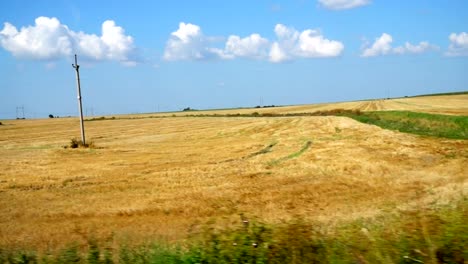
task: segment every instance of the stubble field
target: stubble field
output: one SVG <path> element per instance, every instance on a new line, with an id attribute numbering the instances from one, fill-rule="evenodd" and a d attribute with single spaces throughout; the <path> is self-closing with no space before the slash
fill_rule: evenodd
<path id="1" fill-rule="evenodd" d="M 127 117 L 170 116 L 182 116 L 202 114 L 208 115 L 212 115 L 216 114 L 221 115 L 246 114 L 250 114 L 254 112 L 262 113 L 281 114 L 313 113 L 319 111 L 327 111 L 335 109 L 341 109 L 367 111 L 383 111 L 400 110 L 438 114 L 455 115 L 467 115 L 468 111 L 468 93 L 454 95 L 439 95 L 388 99 L 370 100 L 330 103 L 284 106 L 279 107 L 228 109 L 224 110 L 213 110 L 195 111 L 172 113 L 160 113 L 136 115 L 128 115 Z"/>
<path id="2" fill-rule="evenodd" d="M 74 137 L 79 137 L 79 121 L 75 118 L 33 120 L 5 120 L 0 128 L 0 247 L 14 247 L 44 249 L 55 248 L 74 241 L 82 241 L 91 236 L 135 243 L 155 239 L 167 241 L 181 241 L 200 229 L 211 219 L 226 225 L 239 221 L 239 214 L 260 219 L 269 223 L 278 223 L 300 218 L 321 223 L 331 227 L 359 219 L 374 219 L 412 208 L 430 206 L 435 207 L 454 203 L 466 196 L 468 188 L 468 141 L 455 140 L 400 133 L 361 123 L 346 117 L 322 116 L 276 117 L 173 117 L 169 115 L 164 118 L 119 118 L 85 123 L 88 138 L 93 140 L 95 147 L 90 149 L 78 149 L 62 148 Z M 468 95 L 459 95 L 321 105 L 237 110 L 249 113 L 256 111 L 286 113 L 316 111 L 326 107 L 368 110 L 399 109 L 436 113 L 467 115 Z"/>

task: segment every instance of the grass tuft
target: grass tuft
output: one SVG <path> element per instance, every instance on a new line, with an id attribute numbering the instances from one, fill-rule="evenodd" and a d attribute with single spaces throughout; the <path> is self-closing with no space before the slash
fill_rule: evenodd
<path id="1" fill-rule="evenodd" d="M 69 145 L 63 147 L 66 148 L 91 148 L 91 149 L 96 147 L 93 141 L 89 141 L 84 144 L 82 140 L 76 138 L 72 138 L 70 141 Z"/>

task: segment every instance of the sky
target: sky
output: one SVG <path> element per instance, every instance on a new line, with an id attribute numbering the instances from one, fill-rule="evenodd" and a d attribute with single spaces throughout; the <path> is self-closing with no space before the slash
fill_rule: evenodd
<path id="1" fill-rule="evenodd" d="M 86 116 L 111 114 L 177 111 L 187 107 L 198 109 L 249 107 L 260 105 L 292 105 L 394 97 L 468 90 L 468 0 L 314 0 L 196 1 L 182 0 L 166 1 L 17 0 L 0 2 L 0 119 L 22 117 L 31 118 L 43 118 L 51 114 L 55 116 L 78 116 L 75 71 L 72 64 L 77 53 L 81 80 L 83 111 Z"/>

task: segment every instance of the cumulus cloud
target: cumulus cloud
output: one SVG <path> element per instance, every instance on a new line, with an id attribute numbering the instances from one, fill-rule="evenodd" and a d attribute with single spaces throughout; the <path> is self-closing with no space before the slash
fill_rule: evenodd
<path id="1" fill-rule="evenodd" d="M 61 24 L 57 18 L 41 17 L 35 18 L 35 25 L 31 26 L 23 27 L 19 30 L 13 25 L 8 22 L 4 23 L 4 27 L 0 33 L 0 43 L 3 48 L 10 52 L 16 57 L 37 60 L 56 60 L 64 57 L 68 57 L 75 53 L 95 61 L 119 61 L 126 65 L 134 65 L 136 62 L 136 49 L 133 43 L 133 37 L 125 35 L 124 29 L 116 25 L 114 21 L 110 20 L 105 21 L 102 25 L 101 32 L 101 36 L 72 31 L 65 25 Z"/>
<path id="2" fill-rule="evenodd" d="M 223 49 L 214 47 L 215 43 L 214 38 L 205 36 L 198 25 L 179 23 L 179 29 L 171 34 L 170 38 L 167 42 L 163 58 L 166 60 L 187 60 L 222 59 L 247 58 L 248 59 L 269 60 L 272 62 L 281 62 L 298 58 L 334 57 L 340 55 L 345 46 L 342 43 L 324 38 L 319 31 L 308 29 L 301 32 L 281 24 L 276 25 L 274 30 L 277 38 L 273 43 L 256 32 L 243 38 L 236 35 L 232 35 L 228 37 Z"/>
<path id="3" fill-rule="evenodd" d="M 468 56 L 468 33 L 464 32 L 462 32 L 458 34 L 452 32 L 449 36 L 450 44 L 448 49 L 446 53 L 446 55 L 451 56 Z"/>
<path id="4" fill-rule="evenodd" d="M 167 41 L 163 57 L 166 60 L 172 61 L 181 60 L 200 60 L 216 58 L 224 56 L 221 50 L 209 47 L 211 43 L 211 39 L 203 34 L 200 27 L 193 24 L 181 22 L 177 31 L 171 33 L 170 39 Z"/>
<path id="5" fill-rule="evenodd" d="M 268 55 L 269 41 L 256 33 L 244 38 L 240 38 L 239 36 L 234 35 L 230 35 L 226 43 L 224 52 L 227 56 L 238 57 L 252 58 L 259 59 L 264 58 Z"/>
<path id="6" fill-rule="evenodd" d="M 71 54 L 73 47 L 72 39 L 69 36 L 69 29 L 65 26 L 60 24 L 59 20 L 55 18 L 39 17 L 35 21 L 35 26 L 30 26 L 22 28 L 19 32 L 17 28 L 8 22 L 4 23 L 4 27 L 2 31 L 0 31 L 0 42 L 3 48 L 11 52 L 14 56 L 35 59 L 54 59 Z"/>
<path id="7" fill-rule="evenodd" d="M 371 57 L 383 55 L 396 54 L 418 54 L 423 53 L 427 51 L 434 50 L 438 49 L 438 47 L 429 43 L 425 41 L 421 42 L 416 45 L 410 44 L 412 43 L 407 42 L 402 46 L 400 46 L 393 48 L 391 44 L 392 44 L 393 40 L 392 36 L 384 32 L 379 38 L 378 37 L 370 47 L 368 44 L 366 49 L 365 47 L 361 54 L 362 57 Z"/>
<path id="8" fill-rule="evenodd" d="M 308 29 L 301 32 L 281 24 L 277 24 L 275 27 L 275 32 L 278 40 L 272 44 L 270 52 L 270 61 L 275 62 L 281 62 L 296 58 L 308 58 L 331 57 L 335 57 L 340 55 L 344 48 L 344 46 L 341 42 L 327 39 L 317 30 Z"/>
<path id="9" fill-rule="evenodd" d="M 397 54 L 418 54 L 423 53 L 427 51 L 434 50 L 438 49 L 438 47 L 434 45 L 429 44 L 427 41 L 423 41 L 416 45 L 414 45 L 408 42 L 406 42 L 404 46 L 400 46 L 393 49 L 393 52 Z"/>
<path id="10" fill-rule="evenodd" d="M 386 33 L 383 33 L 380 37 L 375 40 L 371 47 L 364 49 L 364 50 L 361 55 L 363 57 L 370 57 L 380 55 L 385 55 L 391 52 L 391 44 L 393 40 L 392 36 Z"/>
<path id="11" fill-rule="evenodd" d="M 372 0 L 318 0 L 318 1 L 323 7 L 334 10 L 338 10 L 349 9 L 358 7 L 370 4 Z"/>
<path id="12" fill-rule="evenodd" d="M 281 48 L 279 44 L 280 43 L 275 42 L 274 44 L 273 42 L 269 55 L 270 61 L 275 63 L 282 62 L 289 60 L 290 58 Z"/>

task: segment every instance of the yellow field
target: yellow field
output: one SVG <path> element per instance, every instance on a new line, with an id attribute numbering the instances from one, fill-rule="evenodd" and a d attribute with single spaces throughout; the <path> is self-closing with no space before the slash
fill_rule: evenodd
<path id="1" fill-rule="evenodd" d="M 239 213 L 258 217 L 265 221 L 275 223 L 298 217 L 321 222 L 330 226 L 361 218 L 372 218 L 410 208 L 448 204 L 458 199 L 468 191 L 468 142 L 464 140 L 452 140 L 423 137 L 384 130 L 375 126 L 366 125 L 345 117 L 195 117 L 167 118 L 122 119 L 86 122 L 87 135 L 97 146 L 93 149 L 64 149 L 72 137 L 79 137 L 79 120 L 70 118 L 31 120 L 5 120 L 0 128 L 0 246 L 34 247 L 39 249 L 56 248 L 72 241 L 82 241 L 90 235 L 103 239 L 112 237 L 117 241 L 143 242 L 147 239 L 180 240 L 197 231 L 211 218 L 225 224 L 238 220 Z M 254 111 L 304 112 L 335 108 L 352 108 L 375 109 L 405 109 L 432 112 L 468 115 L 468 96 L 455 96 L 411 98 L 381 101 L 241 110 L 250 113 Z"/>
<path id="2" fill-rule="evenodd" d="M 319 111 L 327 111 L 339 108 L 343 109 L 367 111 L 401 110 L 439 114 L 460 115 L 467 115 L 468 111 L 468 94 L 460 94 L 462 95 L 438 96 L 412 97 L 406 98 L 358 101 L 351 102 L 329 103 L 305 105 L 287 106 L 268 108 L 229 109 L 225 110 L 194 111 L 174 113 L 143 114 L 141 115 L 129 115 L 126 117 L 144 117 L 149 115 L 154 116 L 179 116 L 205 114 L 207 115 L 218 114 L 250 114 L 254 112 L 263 113 L 283 114 L 292 113 L 311 113 Z"/>

